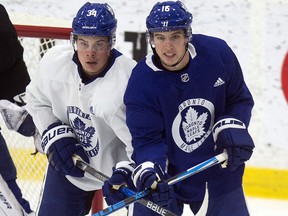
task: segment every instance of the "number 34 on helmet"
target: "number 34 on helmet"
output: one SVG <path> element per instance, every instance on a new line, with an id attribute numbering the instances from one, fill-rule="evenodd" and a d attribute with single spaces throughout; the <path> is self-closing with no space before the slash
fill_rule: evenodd
<path id="1" fill-rule="evenodd" d="M 116 34 L 117 20 L 114 13 L 113 9 L 106 3 L 92 3 L 88 2 L 82 6 L 77 13 L 72 23 L 71 41 L 73 45 L 76 39 L 77 39 L 77 35 L 86 36 L 109 36 L 109 43 L 112 47 L 115 43 L 116 39 Z"/>

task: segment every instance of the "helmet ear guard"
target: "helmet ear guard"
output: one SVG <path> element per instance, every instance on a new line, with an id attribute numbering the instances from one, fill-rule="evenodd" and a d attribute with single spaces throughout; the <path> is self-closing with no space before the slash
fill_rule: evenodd
<path id="1" fill-rule="evenodd" d="M 146 33 L 146 40 L 148 45 L 149 43 L 151 47 L 154 48 L 155 48 L 155 45 L 153 39 L 153 33 L 147 30 Z"/>
<path id="2" fill-rule="evenodd" d="M 74 50 L 77 50 L 77 46 L 76 43 L 77 39 L 77 35 L 75 35 L 72 31 L 70 34 L 70 42 L 72 45 Z"/>
<path id="3" fill-rule="evenodd" d="M 184 29 L 184 35 L 185 35 L 187 39 L 187 43 L 188 42 L 192 40 L 192 27 L 191 26 L 186 29 Z"/>

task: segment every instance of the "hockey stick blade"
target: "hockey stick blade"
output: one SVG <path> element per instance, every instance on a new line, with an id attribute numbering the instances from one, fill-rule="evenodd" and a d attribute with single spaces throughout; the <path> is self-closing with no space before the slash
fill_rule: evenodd
<path id="1" fill-rule="evenodd" d="M 109 179 L 109 177 L 103 173 L 97 170 L 93 167 L 88 164 L 79 157 L 80 156 L 74 155 L 73 157 L 74 165 L 75 163 L 77 167 L 95 177 L 99 180 L 103 182 Z M 138 202 L 144 206 L 157 213 L 160 215 L 165 216 L 176 216 L 176 214 L 152 202 L 148 200 L 144 199 L 140 199 L 136 201 Z M 128 197 L 132 196 L 136 194 L 137 193 L 132 190 L 131 190 L 125 186 L 121 186 L 119 189 L 122 193 Z"/>
<path id="2" fill-rule="evenodd" d="M 206 181 L 205 189 L 205 193 L 204 198 L 202 204 L 200 208 L 196 214 L 193 216 L 206 216 L 206 214 L 208 209 L 209 195 L 208 188 L 208 184 Z"/>
<path id="3" fill-rule="evenodd" d="M 170 185 L 176 184 L 176 183 L 185 179 L 202 171 L 227 160 L 228 156 L 226 152 L 217 155 L 199 164 L 194 166 L 187 170 L 170 178 L 164 181 L 166 181 Z M 135 202 L 149 194 L 150 189 L 148 188 L 129 197 L 119 202 L 109 206 L 106 208 L 92 215 L 93 216 L 99 216 L 108 215 Z"/>

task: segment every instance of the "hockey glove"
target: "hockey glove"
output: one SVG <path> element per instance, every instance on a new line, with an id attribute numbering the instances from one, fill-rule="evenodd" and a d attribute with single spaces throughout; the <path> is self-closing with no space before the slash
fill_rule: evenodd
<path id="1" fill-rule="evenodd" d="M 31 136 L 35 135 L 36 131 L 36 128 L 32 119 L 31 115 L 26 111 L 25 107 L 21 107 L 7 100 L 0 100 L 0 111 L 2 115 L 6 125 L 9 130 L 17 131 L 19 133 L 24 136 L 30 137 Z"/>
<path id="2" fill-rule="evenodd" d="M 221 119 L 214 125 L 212 130 L 213 132 L 213 138 L 216 145 L 216 153 L 222 152 L 225 148 L 228 154 L 227 168 L 233 171 L 235 170 L 246 161 L 249 160 L 253 152 L 254 143 L 244 123 L 238 119 L 226 117 Z"/>
<path id="3" fill-rule="evenodd" d="M 132 176 L 134 185 L 136 186 L 137 190 L 137 191 L 141 191 L 147 188 L 151 188 L 153 189 L 148 196 L 148 200 L 149 199 L 153 202 L 161 206 L 168 206 L 171 202 L 173 198 L 174 194 L 174 188 L 163 181 L 166 179 L 165 174 L 161 168 L 157 163 L 147 162 L 145 162 L 136 167 L 136 168 L 133 172 Z"/>
<path id="4" fill-rule="evenodd" d="M 102 186 L 103 195 L 105 198 L 106 202 L 108 205 L 112 205 L 126 198 L 126 197 L 122 192 L 118 191 L 119 188 L 124 185 L 131 189 L 135 189 L 133 184 L 131 175 L 135 167 L 135 164 L 134 164 L 129 161 L 122 161 L 118 163 L 117 163 L 115 167 L 113 167 L 113 172 L 111 177 L 109 180 L 105 181 L 103 187 Z"/>
<path id="5" fill-rule="evenodd" d="M 42 138 L 41 146 L 43 151 L 47 156 L 49 162 L 52 167 L 61 175 L 68 175 L 76 177 L 84 177 L 84 172 L 77 167 L 75 165 L 73 161 L 72 156 L 75 154 L 81 157 L 85 162 L 89 163 L 89 159 L 84 151 L 83 147 L 76 138 L 75 134 L 70 126 L 61 124 L 60 122 L 56 122 L 48 127 Z"/>

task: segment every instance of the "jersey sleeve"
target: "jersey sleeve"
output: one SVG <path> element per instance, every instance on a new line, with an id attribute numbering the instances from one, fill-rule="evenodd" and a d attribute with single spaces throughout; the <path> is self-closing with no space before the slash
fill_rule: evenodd
<path id="1" fill-rule="evenodd" d="M 40 135 L 42 135 L 49 125 L 57 121 L 58 120 L 54 115 L 52 111 L 52 108 L 47 99 L 43 93 L 42 89 L 37 84 L 32 81 L 28 86 L 26 89 L 27 99 L 27 103 L 26 108 L 33 118 L 33 120 L 35 124 L 39 131 Z"/>
<path id="2" fill-rule="evenodd" d="M 232 50 L 227 45 L 227 49 L 222 49 L 221 52 L 224 65 L 226 74 L 228 78 L 227 89 L 226 91 L 227 93 L 225 108 L 225 115 L 234 117 L 244 122 L 248 126 L 250 121 L 252 108 L 253 108 L 254 104 L 253 98 L 245 82 L 242 70 L 238 60 L 236 56 Z"/>
<path id="3" fill-rule="evenodd" d="M 30 81 L 30 78 L 27 69 L 26 65 L 23 59 L 23 48 L 20 43 L 17 37 L 17 33 L 12 23 L 4 6 L 0 4 L 0 48 L 1 46 L 0 53 L 0 99 L 6 99 L 14 103 L 13 97 L 19 94 L 24 92 L 26 87 Z"/>
<path id="4" fill-rule="evenodd" d="M 131 139 L 131 135 L 129 130 L 126 124 L 126 108 L 123 102 L 117 111 L 112 121 L 112 126 L 111 126 L 117 137 L 126 145 L 126 149 L 127 155 L 131 161 L 132 150 Z"/>
<path id="5" fill-rule="evenodd" d="M 163 137 L 164 129 L 164 122 L 163 117 L 161 114 L 159 105 L 157 102 L 157 91 L 151 86 L 145 88 L 145 85 L 140 85 L 141 81 L 145 83 L 146 76 L 138 76 L 138 73 L 141 68 L 137 67 L 133 71 L 126 90 L 124 97 L 124 101 L 127 109 L 126 114 L 126 122 L 132 136 L 132 142 L 133 150 L 132 159 L 138 164 L 142 163 L 146 161 L 156 162 L 162 166 L 162 168 L 165 168 L 166 157 L 167 153 L 167 146 Z"/>
<path id="6" fill-rule="evenodd" d="M 50 61 L 50 56 L 45 56 L 45 54 L 40 63 L 39 71 L 35 74 L 31 80 L 30 84 L 26 88 L 26 97 L 27 103 L 26 108 L 33 118 L 33 120 L 41 136 L 43 134 L 44 130 L 46 130 L 49 125 L 59 120 L 54 116 L 50 99 L 48 97 L 51 93 L 50 94 L 49 82 L 50 80 L 44 78 L 47 73 L 52 68 L 48 66 Z"/>

